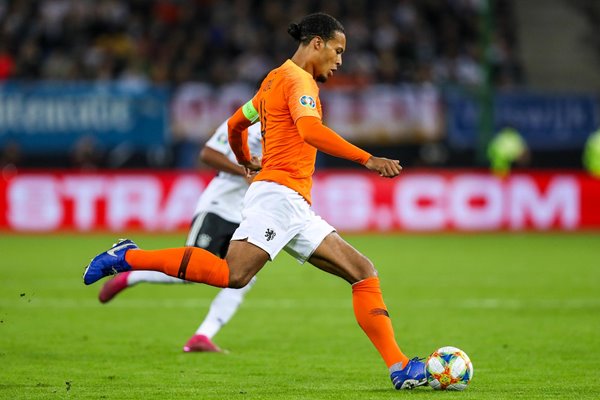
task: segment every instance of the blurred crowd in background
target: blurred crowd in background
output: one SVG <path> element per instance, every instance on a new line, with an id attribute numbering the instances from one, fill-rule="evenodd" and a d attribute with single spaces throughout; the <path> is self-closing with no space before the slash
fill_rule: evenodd
<path id="1" fill-rule="evenodd" d="M 323 11 L 335 16 L 345 25 L 348 38 L 347 55 L 337 83 L 367 84 L 372 83 L 425 82 L 474 85 L 482 83 L 480 40 L 480 0 L 319 0 L 305 1 L 265 0 L 15 0 L 0 2 L 0 79 L 97 80 L 117 80 L 129 85 L 159 84 L 176 85 L 188 81 L 208 81 L 216 85 L 240 81 L 253 83 L 267 71 L 291 56 L 295 44 L 286 33 L 288 24 L 311 12 Z M 497 0 L 494 4 L 494 27 L 492 59 L 494 83 L 500 87 L 523 83 L 524 76 L 518 56 L 518 45 L 511 0 Z"/>
<path id="2" fill-rule="evenodd" d="M 112 168 L 117 167 L 196 167 L 198 150 L 235 103 L 227 93 L 235 85 L 244 96 L 266 72 L 290 58 L 297 45 L 287 33 L 289 23 L 320 10 L 336 17 L 344 24 L 348 41 L 343 66 L 323 88 L 326 122 L 371 152 L 402 160 L 405 166 L 459 167 L 482 166 L 475 156 L 478 130 L 481 122 L 474 107 L 487 83 L 496 93 L 527 92 L 527 75 L 519 35 L 518 7 L 514 0 L 306 0 L 0 0 L 0 137 L 4 125 L 4 144 L 0 139 L 0 163 L 36 167 Z M 44 122 L 19 123 L 19 115 L 29 112 L 35 117 L 49 113 L 73 92 L 55 90 L 56 97 L 46 102 L 45 91 L 27 94 L 4 83 L 69 83 L 77 82 L 120 89 L 135 94 L 161 87 L 167 90 L 166 144 L 141 151 L 125 144 L 111 148 L 100 134 L 72 125 L 68 134 L 80 137 L 68 145 L 69 155 L 47 151 L 28 153 L 17 135 L 45 137 Z M 583 138 L 598 120 L 597 99 L 577 98 L 567 145 L 563 148 L 562 116 L 550 116 L 548 109 L 573 107 L 571 98 L 527 98 L 523 100 L 508 99 L 510 117 L 495 122 L 495 133 L 519 121 L 540 144 L 531 152 L 532 167 L 580 166 Z M 346 90 L 342 103 L 357 101 L 345 112 L 371 114 L 369 122 L 359 121 L 345 130 L 347 115 L 333 110 L 332 103 L 340 104 L 340 97 L 326 95 L 328 90 Z M 600 9 L 598 0 L 573 0 L 569 7 L 576 8 L 590 27 L 599 27 Z M 386 136 L 374 129 L 386 105 L 389 109 Z M 327 167 L 350 166 L 323 155 L 318 165 Z M 397 141 L 389 140 L 390 112 L 399 132 Z M 469 104 L 451 95 L 456 89 L 472 96 Z M 133 117 L 142 120 L 153 106 L 146 104 Z M 219 113 L 207 108 L 220 95 Z M 581 40 L 598 45 L 593 31 Z M 356 141 L 352 129 L 371 139 Z M 65 117 L 46 116 L 50 122 L 65 122 Z M 543 134 L 555 135 L 546 147 Z M 486 21 L 485 4 L 492 4 Z M 379 85 L 393 91 L 377 92 Z M 43 102 L 44 112 L 34 111 Z M 207 114 L 218 121 L 202 117 Z"/>

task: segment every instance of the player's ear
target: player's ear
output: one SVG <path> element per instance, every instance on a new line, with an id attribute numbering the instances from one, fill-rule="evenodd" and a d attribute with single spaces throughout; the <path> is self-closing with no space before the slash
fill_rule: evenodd
<path id="1" fill-rule="evenodd" d="M 317 50 L 321 49 L 322 46 L 323 48 L 324 43 L 323 39 L 321 37 L 317 36 L 315 36 L 312 40 L 313 47 Z"/>

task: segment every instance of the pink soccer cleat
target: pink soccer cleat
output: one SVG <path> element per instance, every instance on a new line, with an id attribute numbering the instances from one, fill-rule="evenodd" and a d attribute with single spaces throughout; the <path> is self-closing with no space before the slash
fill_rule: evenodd
<path id="1" fill-rule="evenodd" d="M 224 351 L 211 341 L 211 339 L 204 335 L 196 334 L 190 338 L 184 346 L 183 349 L 184 352 L 222 352 Z"/>
<path id="2" fill-rule="evenodd" d="M 128 287 L 127 281 L 128 275 L 132 272 L 130 271 L 117 274 L 114 278 L 107 281 L 102 288 L 99 294 L 98 298 L 101 303 L 107 303 L 112 299 L 119 293 Z"/>

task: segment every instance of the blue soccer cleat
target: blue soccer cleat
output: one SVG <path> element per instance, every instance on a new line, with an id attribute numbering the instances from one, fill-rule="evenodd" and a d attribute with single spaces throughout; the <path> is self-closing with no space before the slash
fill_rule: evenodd
<path id="1" fill-rule="evenodd" d="M 417 356 L 409 361 L 403 369 L 393 370 L 395 366 L 392 366 L 391 371 L 392 371 L 390 377 L 395 389 L 400 390 L 409 390 L 419 386 L 425 385 L 427 381 L 425 374 L 425 364 Z"/>
<path id="2" fill-rule="evenodd" d="M 108 275 L 113 275 L 122 272 L 128 271 L 132 269 L 125 259 L 125 253 L 131 249 L 137 249 L 138 247 L 134 242 L 128 239 L 121 239 L 108 250 L 94 257 L 84 272 L 83 279 L 85 284 L 89 285 Z"/>

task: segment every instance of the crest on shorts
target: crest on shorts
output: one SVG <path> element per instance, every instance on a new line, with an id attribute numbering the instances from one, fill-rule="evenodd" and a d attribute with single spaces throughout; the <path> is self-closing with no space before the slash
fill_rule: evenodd
<path id="1" fill-rule="evenodd" d="M 300 97 L 299 101 L 301 105 L 309 108 L 314 109 L 316 106 L 316 102 L 313 97 L 306 95 L 304 95 Z"/>
<path id="2" fill-rule="evenodd" d="M 265 232 L 265 237 L 267 241 L 271 241 L 276 235 L 275 231 L 272 229 L 268 228 Z"/>
<path id="3" fill-rule="evenodd" d="M 212 240 L 211 236 L 205 233 L 201 234 L 197 237 L 196 244 L 198 247 L 206 249 L 210 244 Z"/>

